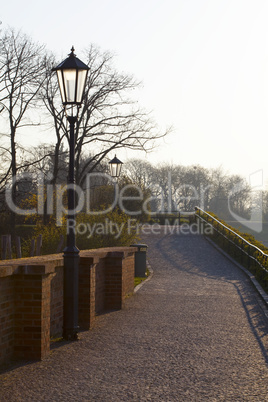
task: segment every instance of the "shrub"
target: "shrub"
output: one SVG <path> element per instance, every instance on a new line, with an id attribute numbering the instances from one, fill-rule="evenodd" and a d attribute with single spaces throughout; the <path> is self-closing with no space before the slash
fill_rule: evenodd
<path id="1" fill-rule="evenodd" d="M 112 211 L 101 215 L 96 215 L 83 213 L 79 213 L 76 217 L 76 244 L 79 249 L 90 249 L 121 246 L 127 246 L 139 240 L 132 220 L 132 228 L 130 225 L 129 216 L 116 209 Z M 37 239 L 38 235 L 42 235 L 42 254 L 50 254 L 55 253 L 59 244 L 61 235 L 63 235 L 66 243 L 66 231 L 67 233 L 66 217 L 63 217 L 62 226 L 56 226 L 55 219 L 52 217 L 47 225 L 40 223 L 35 226 L 32 238 Z M 23 256 L 29 256 L 31 244 L 31 238 L 23 240 L 22 246 Z"/>
<path id="2" fill-rule="evenodd" d="M 77 235 L 77 246 L 81 249 L 86 249 L 121 246 L 128 246 L 138 240 L 136 231 L 134 227 L 133 222 L 129 220 L 129 216 L 116 209 L 103 215 L 95 215 L 82 213 L 78 214 L 76 221 Z"/>

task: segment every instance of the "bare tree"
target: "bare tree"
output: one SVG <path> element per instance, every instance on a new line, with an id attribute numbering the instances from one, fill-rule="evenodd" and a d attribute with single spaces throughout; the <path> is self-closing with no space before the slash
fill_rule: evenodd
<path id="1" fill-rule="evenodd" d="M 16 142 L 16 135 L 18 130 L 23 127 L 34 124 L 28 117 L 27 113 L 32 106 L 36 106 L 37 95 L 45 77 L 45 64 L 44 47 L 34 43 L 25 35 L 20 32 L 16 33 L 13 29 L 8 29 L 0 36 L 0 104 L 3 109 L 1 114 L 8 122 L 7 134 L 10 136 L 10 145 L 9 149 L 10 159 L 10 172 L 14 178 L 18 172 L 17 155 L 18 145 Z M 13 186 L 13 198 L 16 199 L 16 193 L 15 186 Z"/>
<path id="2" fill-rule="evenodd" d="M 150 162 L 140 159 L 135 159 L 137 158 L 127 161 L 124 165 L 124 172 L 131 181 L 133 183 L 138 186 L 141 190 L 146 189 L 147 189 L 151 186 L 153 182 L 154 168 L 151 164 Z"/>
<path id="3" fill-rule="evenodd" d="M 20 32 L 16 33 L 13 29 L 8 29 L 0 39 L 0 101 L 3 108 L 2 114 L 8 117 L 10 141 L 11 167 L 12 175 L 16 175 L 17 171 L 16 154 L 16 143 L 15 139 L 17 131 L 19 128 L 35 124 L 25 115 L 30 107 L 36 106 L 35 99 L 45 77 L 45 64 L 44 47 L 34 43 L 26 36 Z"/>
<path id="4" fill-rule="evenodd" d="M 61 160 L 64 153 L 68 154 L 68 150 L 65 149 L 65 145 L 64 140 L 68 139 L 68 128 L 65 121 L 64 116 L 64 112 L 59 94 L 58 82 L 54 74 L 51 73 L 52 68 L 55 64 L 55 59 L 52 54 L 46 61 L 46 78 L 43 83 L 41 92 L 40 93 L 40 98 L 43 102 L 50 119 L 52 115 L 52 120 L 48 127 L 52 132 L 53 130 L 56 137 L 56 140 L 52 146 L 51 144 L 51 151 L 53 147 L 53 160 L 50 167 L 51 178 L 50 181 L 51 184 L 55 184 L 59 178 L 61 174 Z"/>
<path id="5" fill-rule="evenodd" d="M 43 175 L 43 179 L 45 183 L 54 184 L 57 182 L 53 178 L 56 177 L 58 183 L 66 183 L 66 180 L 68 168 L 68 152 L 64 149 L 62 143 L 57 153 L 57 160 L 55 164 L 55 148 L 54 144 L 40 144 L 40 145 L 33 147 L 27 151 L 26 158 L 24 158 L 24 162 L 20 167 L 25 171 L 29 171 L 33 173 Z M 57 165 L 57 173 L 55 177 L 55 165 Z"/>
<path id="6" fill-rule="evenodd" d="M 251 205 L 251 188 L 241 176 L 237 175 L 229 175 L 220 167 L 213 169 L 207 169 L 197 165 L 190 166 L 172 165 L 167 163 L 154 167 L 150 163 L 139 160 L 133 160 L 126 163 L 126 173 L 131 181 L 140 187 L 150 189 L 150 193 L 154 202 L 154 206 L 153 210 L 164 212 L 178 211 L 193 212 L 196 205 L 198 205 L 217 214 L 224 219 L 230 217 L 229 206 L 232 211 L 246 217 Z"/>
<path id="7" fill-rule="evenodd" d="M 231 211 L 236 213 L 245 218 L 249 218 L 250 214 L 250 209 L 254 201 L 252 197 L 253 193 L 252 189 L 245 179 L 244 179 L 239 175 L 232 175 L 228 177 L 228 179 L 226 188 L 226 192 L 228 196 L 229 207 L 231 208 Z"/>
<path id="8" fill-rule="evenodd" d="M 87 174 L 96 168 L 105 158 L 107 154 L 121 148 L 149 151 L 153 148 L 155 140 L 165 136 L 169 130 L 160 133 L 146 111 L 140 109 L 134 101 L 128 98 L 128 93 L 137 88 L 138 84 L 131 76 L 117 73 L 112 66 L 112 56 L 108 53 L 101 53 L 96 47 L 92 46 L 84 53 L 90 69 L 86 85 L 83 104 L 81 108 L 76 127 L 75 139 L 76 147 L 76 183 L 82 185 Z M 62 106 L 59 106 L 59 92 L 57 88 L 56 77 L 51 74 L 44 86 L 43 99 L 48 110 L 52 116 L 58 144 L 63 142 L 64 137 L 68 138 L 68 125 L 62 114 Z M 81 157 L 84 152 L 93 156 L 88 158 L 86 162 Z"/>

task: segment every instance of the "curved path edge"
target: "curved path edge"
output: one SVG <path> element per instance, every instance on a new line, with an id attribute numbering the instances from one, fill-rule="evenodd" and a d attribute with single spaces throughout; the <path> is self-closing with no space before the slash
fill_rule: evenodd
<path id="1" fill-rule="evenodd" d="M 263 289 L 253 274 L 238 262 L 234 259 L 207 236 L 205 236 L 205 239 L 223 255 L 244 272 L 249 278 L 259 294 L 268 309 L 268 296 L 266 292 Z M 268 317 L 267 313 L 264 314 L 266 315 L 268 319 Z"/>

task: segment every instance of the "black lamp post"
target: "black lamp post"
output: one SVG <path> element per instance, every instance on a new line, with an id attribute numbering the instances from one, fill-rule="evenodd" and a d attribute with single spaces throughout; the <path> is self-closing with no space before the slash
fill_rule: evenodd
<path id="1" fill-rule="evenodd" d="M 121 170 L 123 162 L 120 161 L 116 156 L 109 162 L 110 171 L 110 175 L 114 178 L 118 178 L 120 175 Z"/>
<path id="2" fill-rule="evenodd" d="M 74 172 L 75 168 L 75 142 L 74 127 L 77 120 L 79 107 L 81 106 L 84 91 L 89 67 L 76 57 L 74 53 L 74 48 L 72 47 L 69 57 L 51 70 L 57 72 L 58 82 L 63 103 L 66 113 L 67 119 L 70 125 L 69 146 L 69 170 L 67 191 L 68 203 L 67 232 L 67 245 L 64 251 L 64 308 L 63 337 L 67 340 L 76 340 L 78 329 L 78 280 L 79 258 L 79 250 L 76 246 L 75 237 L 75 228 L 73 224 L 75 220 L 75 176 Z"/>

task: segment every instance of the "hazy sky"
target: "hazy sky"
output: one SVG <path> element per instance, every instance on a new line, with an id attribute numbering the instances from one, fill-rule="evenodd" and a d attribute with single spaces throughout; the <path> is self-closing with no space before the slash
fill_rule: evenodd
<path id="1" fill-rule="evenodd" d="M 268 0 L 123 0 L 82 0 L 75 2 L 58 0 L 42 2 L 13 0 L 4 2 L 1 6 L 0 17 L 2 28 L 9 26 L 21 29 L 35 40 L 46 44 L 47 48 L 59 55 L 59 62 L 66 57 L 73 44 L 79 57 L 83 49 L 92 43 L 98 45 L 103 51 L 108 50 L 116 55 L 115 61 L 117 69 L 133 75 L 144 84 L 138 94 L 141 105 L 152 112 L 159 127 L 173 126 L 175 132 L 160 144 L 159 149 L 149 156 L 139 155 L 154 163 L 164 161 L 187 165 L 198 164 L 207 167 L 221 166 L 231 173 L 238 173 L 246 177 L 262 168 L 267 179 L 268 175 L 268 9 Z M 122 160 L 126 156 L 117 154 Z"/>

